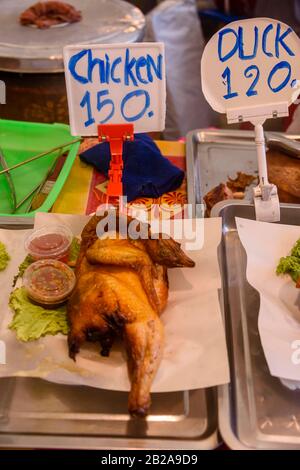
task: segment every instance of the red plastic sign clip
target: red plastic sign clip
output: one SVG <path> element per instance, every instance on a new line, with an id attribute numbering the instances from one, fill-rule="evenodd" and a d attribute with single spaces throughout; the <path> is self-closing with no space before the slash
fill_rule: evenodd
<path id="1" fill-rule="evenodd" d="M 133 124 L 103 124 L 98 126 L 98 136 L 100 142 L 109 142 L 111 155 L 109 174 L 109 181 L 107 189 L 107 197 L 118 197 L 123 195 L 122 181 L 123 167 L 123 142 L 127 140 L 132 141 L 134 140 L 134 128 Z"/>

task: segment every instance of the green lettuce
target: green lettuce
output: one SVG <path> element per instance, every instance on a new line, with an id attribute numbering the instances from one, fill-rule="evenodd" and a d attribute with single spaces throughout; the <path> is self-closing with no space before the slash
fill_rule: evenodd
<path id="1" fill-rule="evenodd" d="M 80 251 L 80 241 L 78 238 L 74 237 L 71 244 L 69 253 L 68 262 L 69 265 L 75 265 Z"/>
<path id="2" fill-rule="evenodd" d="M 23 277 L 23 275 L 25 271 L 29 266 L 31 264 L 35 261 L 34 260 L 31 255 L 27 255 L 26 257 L 20 265 L 19 264 L 18 272 L 14 277 L 13 282 L 13 286 L 11 287 L 15 287 L 16 284 L 18 279 Z"/>
<path id="3" fill-rule="evenodd" d="M 14 290 L 10 296 L 9 304 L 14 313 L 13 319 L 9 326 L 10 329 L 15 331 L 17 336 L 18 340 L 26 342 L 36 340 L 45 335 L 55 335 L 59 333 L 66 335 L 68 334 L 69 329 L 66 312 L 66 305 L 55 308 L 49 309 L 33 304 L 27 297 L 25 289 L 22 287 Z"/>
<path id="4" fill-rule="evenodd" d="M 297 283 L 300 278 L 300 238 L 293 247 L 289 256 L 283 257 L 280 260 L 276 270 L 277 275 L 284 274 L 289 274 L 294 282 Z"/>
<path id="5" fill-rule="evenodd" d="M 291 256 L 298 257 L 300 260 L 300 239 L 299 239 L 294 246 L 291 252 Z"/>
<path id="6" fill-rule="evenodd" d="M 7 252 L 5 245 L 1 242 L 0 243 L 0 271 L 3 271 L 7 267 L 9 260 L 10 262 L 10 257 L 8 253 Z"/>

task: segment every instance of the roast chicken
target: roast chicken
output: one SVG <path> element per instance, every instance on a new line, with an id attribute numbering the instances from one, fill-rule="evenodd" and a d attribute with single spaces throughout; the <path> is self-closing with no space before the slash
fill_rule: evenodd
<path id="1" fill-rule="evenodd" d="M 121 336 L 126 344 L 129 376 L 131 383 L 128 406 L 129 412 L 133 415 L 143 416 L 147 414 L 150 406 L 150 389 L 162 357 L 164 341 L 164 333 L 160 315 L 166 306 L 168 297 L 168 285 L 167 268 L 178 267 L 193 267 L 194 263 L 181 249 L 179 244 L 170 238 L 148 239 L 137 239 L 123 238 L 117 225 L 115 235 L 98 238 L 96 228 L 102 217 L 94 216 L 85 227 L 82 233 L 82 239 L 80 252 L 76 267 L 77 283 L 68 304 L 68 318 L 70 326 L 68 341 L 70 357 L 74 359 L 84 341 L 98 341 L 101 346 L 101 355 L 108 356 L 115 336 Z M 126 225 L 130 222 L 130 218 L 126 216 Z"/>

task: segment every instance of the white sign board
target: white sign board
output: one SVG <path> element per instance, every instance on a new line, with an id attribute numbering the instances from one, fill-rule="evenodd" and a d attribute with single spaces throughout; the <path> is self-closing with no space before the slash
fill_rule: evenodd
<path id="1" fill-rule="evenodd" d="M 215 111 L 237 116 L 239 115 L 252 122 L 256 115 L 265 113 L 265 117 L 271 117 L 275 110 L 280 112 L 276 115 L 288 115 L 288 107 L 297 97 L 299 93 L 300 67 L 300 41 L 298 37 L 290 27 L 276 20 L 265 18 L 256 18 L 231 23 L 217 32 L 209 41 L 203 53 L 201 64 L 202 90 L 207 100 Z M 235 122 L 233 118 L 231 122 Z"/>
<path id="2" fill-rule="evenodd" d="M 64 50 L 64 60 L 70 122 L 71 134 L 85 136 L 98 135 L 98 124 L 114 124 L 133 123 L 135 132 L 163 131 L 165 124 L 166 90 L 164 45 L 160 43 L 135 43 L 131 44 L 82 45 L 66 46 Z"/>

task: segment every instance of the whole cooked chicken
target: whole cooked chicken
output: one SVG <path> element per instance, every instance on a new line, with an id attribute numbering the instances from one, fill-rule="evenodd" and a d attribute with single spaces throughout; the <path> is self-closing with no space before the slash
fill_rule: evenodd
<path id="1" fill-rule="evenodd" d="M 84 341 L 99 341 L 102 355 L 107 356 L 113 343 L 114 338 L 118 335 L 124 339 L 126 345 L 128 360 L 128 367 L 131 384 L 128 407 L 131 414 L 142 416 L 146 415 L 151 404 L 150 389 L 161 360 L 164 342 L 163 326 L 159 316 L 166 306 L 168 295 L 168 285 L 167 268 L 176 267 L 193 267 L 194 263 L 181 249 L 179 244 L 170 238 L 147 239 L 136 239 L 124 238 L 117 222 L 115 234 L 106 233 L 106 237 L 99 238 L 96 231 L 98 223 L 103 219 L 94 215 L 87 224 L 82 233 L 82 240 L 80 252 L 76 267 L 77 283 L 68 304 L 68 317 L 70 328 L 68 339 L 69 355 L 74 359 Z M 133 220 L 126 216 L 126 226 Z"/>

